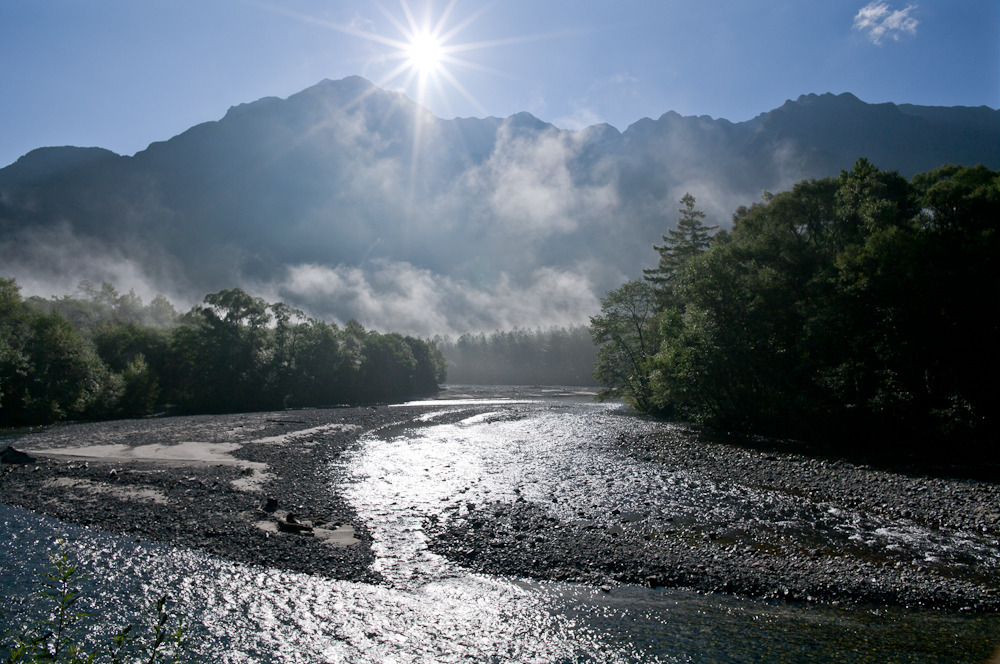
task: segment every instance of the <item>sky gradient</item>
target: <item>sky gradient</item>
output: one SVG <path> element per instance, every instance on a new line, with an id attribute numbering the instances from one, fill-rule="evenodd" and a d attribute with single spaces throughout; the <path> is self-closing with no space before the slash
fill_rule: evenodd
<path id="1" fill-rule="evenodd" d="M 5 0 L 0 3 L 0 168 L 34 148 L 57 145 L 98 146 L 129 155 L 201 122 L 220 119 L 230 106 L 268 96 L 286 97 L 323 80 L 360 74 L 383 88 L 400 90 L 441 117 L 504 117 L 523 110 L 565 129 L 606 122 L 622 130 L 642 117 L 658 117 L 667 111 L 744 121 L 806 93 L 851 92 L 865 101 L 952 106 L 1000 106 L 1000 5 L 994 0 L 922 0 L 909 4 L 892 0 L 829 0 L 825 2 L 730 0 L 620 0 L 614 3 L 583 0 L 524 0 L 435 2 L 385 0 L 380 4 L 359 0 L 89 0 Z M 445 58 L 438 71 L 423 75 L 405 66 L 405 32 L 439 27 Z"/>

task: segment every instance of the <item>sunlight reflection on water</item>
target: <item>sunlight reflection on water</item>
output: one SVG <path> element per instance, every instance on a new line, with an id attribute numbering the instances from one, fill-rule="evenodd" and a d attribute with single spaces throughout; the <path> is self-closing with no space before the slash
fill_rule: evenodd
<path id="1" fill-rule="evenodd" d="M 437 407 L 442 406 L 473 406 L 496 405 L 515 405 L 522 404 L 539 403 L 538 400 L 496 399 L 478 399 L 470 398 L 468 399 L 448 399 L 417 401 L 413 401 L 400 404 L 393 404 L 389 407 L 400 407 L 423 406 Z"/>
<path id="2" fill-rule="evenodd" d="M 632 526 L 650 533 L 674 530 L 678 522 L 697 521 L 705 528 L 735 529 L 773 539 L 778 533 L 799 541 L 852 543 L 873 552 L 885 548 L 919 561 L 929 557 L 961 563 L 974 562 L 989 573 L 1000 573 L 1000 554 L 995 543 L 980 533 L 940 532 L 906 519 L 894 519 L 814 501 L 779 490 L 767 490 L 731 483 L 724 486 L 691 472 L 626 457 L 605 440 L 617 417 L 615 405 L 550 403 L 518 406 L 473 415 L 457 423 L 402 431 L 396 440 L 370 437 L 367 443 L 380 463 L 389 463 L 399 455 L 395 469 L 382 468 L 372 471 L 384 477 L 396 476 L 397 486 L 389 490 L 401 501 L 407 482 L 415 482 L 408 498 L 412 510 L 420 504 L 439 517 L 449 516 L 433 501 L 451 498 L 455 504 L 520 497 L 545 508 L 551 515 L 564 521 L 584 519 L 612 527 L 629 517 Z M 410 467 L 434 465 L 421 475 L 409 473 Z M 635 428 L 662 426 L 636 419 Z M 424 416 L 423 421 L 432 422 L 436 409 Z M 458 409 L 446 410 L 452 416 Z"/>
<path id="3" fill-rule="evenodd" d="M 113 537 L 66 525 L 13 508 L 0 506 L 3 540 L 0 549 L 5 597 L 24 611 L 34 599 L 29 593 L 34 570 L 45 565 L 44 546 L 57 536 L 70 536 L 73 553 L 94 576 L 89 585 L 93 610 L 109 628 L 134 620 L 142 606 L 129 599 L 167 591 L 192 621 L 193 652 L 200 661 L 239 662 L 308 662 L 541 661 L 658 661 L 624 649 L 608 653 L 597 635 L 575 627 L 572 620 L 560 615 L 550 596 L 524 584 L 469 575 L 439 578 L 408 589 L 331 581 L 303 575 L 235 564 L 195 552 L 138 543 L 127 538 Z"/>
<path id="4" fill-rule="evenodd" d="M 527 400 L 431 402 L 419 425 L 373 434 L 330 470 L 374 536 L 375 566 L 388 582 L 382 586 L 336 581 L 233 563 L 205 554 L 91 531 L 0 505 L 0 582 L 7 607 L 26 609 L 31 603 L 30 580 L 45 563 L 44 549 L 56 536 L 70 536 L 73 550 L 90 572 L 95 611 L 109 629 L 135 619 L 142 606 L 136 598 L 166 592 L 193 622 L 192 641 L 197 660 L 220 662 L 723 662 L 735 661 L 934 662 L 982 661 L 985 642 L 1000 630 L 997 617 L 838 609 L 780 604 L 625 586 L 608 592 L 582 585 L 532 582 L 472 574 L 427 550 L 427 519 L 445 520 L 466 514 L 470 502 L 528 500 L 543 505 L 560 519 L 574 519 L 582 507 L 597 522 L 609 515 L 609 505 L 644 513 L 644 527 L 656 527 L 657 514 L 714 513 L 729 520 L 749 497 L 724 492 L 707 480 L 621 457 L 599 441 L 615 406 Z M 786 514 L 789 524 L 801 524 L 807 507 L 770 497 L 765 515 Z M 852 524 L 850 515 L 833 514 L 836 523 Z M 892 537 L 875 529 L 871 537 Z"/>

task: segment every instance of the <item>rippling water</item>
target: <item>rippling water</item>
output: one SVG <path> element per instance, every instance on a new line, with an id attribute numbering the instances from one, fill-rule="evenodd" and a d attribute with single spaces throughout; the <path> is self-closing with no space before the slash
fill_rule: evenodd
<path id="1" fill-rule="evenodd" d="M 454 424 L 403 430 L 397 435 L 370 436 L 362 455 L 352 462 L 373 480 L 364 486 L 373 492 L 356 501 L 374 505 L 379 495 L 396 496 L 394 503 L 434 515 L 435 500 L 452 500 L 455 512 L 468 502 L 523 499 L 542 506 L 561 521 L 589 521 L 611 528 L 623 522 L 650 533 L 673 530 L 679 524 L 697 522 L 703 530 L 734 531 L 761 541 L 795 540 L 808 547 L 833 542 L 840 548 L 860 549 L 873 556 L 886 549 L 903 560 L 972 563 L 991 575 L 1000 575 L 1000 552 L 995 541 L 981 532 L 942 532 L 906 519 L 884 517 L 775 490 L 764 490 L 732 483 L 721 486 L 698 474 L 626 457 L 606 442 L 617 416 L 614 405 L 548 402 L 511 402 L 493 412 L 475 414 Z M 431 410 L 423 419 L 427 423 L 462 411 L 451 401 L 452 408 Z M 635 420 L 634 429 L 662 428 L 664 424 Z"/>
<path id="2" fill-rule="evenodd" d="M 387 581 L 382 586 L 333 581 L 228 562 L 204 554 L 78 528 L 0 505 L 0 578 L 5 610 L 30 611 L 32 578 L 45 563 L 44 550 L 55 537 L 69 537 L 73 552 L 94 575 L 90 589 L 95 614 L 109 630 L 135 618 L 142 608 L 141 596 L 167 592 L 192 622 L 193 653 L 198 660 L 225 662 L 814 662 L 983 662 L 1000 629 L 998 618 L 931 612 L 853 610 L 780 604 L 634 587 L 615 588 L 610 593 L 578 584 L 538 583 L 472 574 L 427 551 L 424 525 L 428 519 L 446 520 L 467 510 L 470 503 L 524 499 L 543 505 L 559 518 L 601 521 L 612 504 L 654 530 L 665 517 L 714 511 L 720 520 L 742 519 L 744 529 L 761 527 L 755 517 L 744 514 L 748 500 L 769 514 L 781 514 L 792 529 L 820 516 L 817 536 L 875 539 L 913 548 L 915 555 L 978 555 L 979 541 L 938 542 L 904 524 L 863 524 L 853 515 L 775 495 L 742 496 L 692 476 L 624 458 L 600 443 L 600 431 L 611 406 L 550 399 L 495 403 L 486 414 L 462 401 L 428 403 L 426 414 L 414 426 L 378 432 L 330 471 L 332 481 L 347 481 L 347 495 L 375 538 L 376 567 Z"/>

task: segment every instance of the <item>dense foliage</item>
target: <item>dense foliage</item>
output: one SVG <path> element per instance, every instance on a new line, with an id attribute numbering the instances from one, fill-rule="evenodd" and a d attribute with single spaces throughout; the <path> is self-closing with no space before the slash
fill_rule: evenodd
<path id="1" fill-rule="evenodd" d="M 735 213 L 731 232 L 721 232 L 683 261 L 664 261 L 642 281 L 632 282 L 606 296 L 601 314 L 592 319 L 591 333 L 601 346 L 597 372 L 608 396 L 621 396 L 643 411 L 749 432 L 912 449 L 947 442 L 951 450 L 993 455 L 996 451 L 998 387 L 993 379 L 1000 369 L 999 328 L 993 309 L 1000 298 L 1000 173 L 981 167 L 946 166 L 907 180 L 862 160 L 838 178 L 806 181 Z M 697 240 L 697 235 L 665 237 L 668 257 L 684 255 L 684 242 Z"/>
<path id="2" fill-rule="evenodd" d="M 368 331 L 354 321 L 343 327 L 312 319 L 282 303 L 270 304 L 237 288 L 207 295 L 203 303 L 182 316 L 161 296 L 145 306 L 134 293 L 120 294 L 108 283 L 99 290 L 84 282 L 81 297 L 24 300 L 14 279 L 0 279 L 0 426 L 35 425 L 71 418 L 97 419 L 149 415 L 158 404 L 171 404 L 180 412 L 225 412 L 394 400 L 434 392 L 445 377 L 445 361 L 433 343 L 406 336 Z"/>
<path id="3" fill-rule="evenodd" d="M 448 364 L 448 376 L 451 383 L 470 384 L 530 385 L 562 385 L 577 386 L 594 384 L 593 374 L 597 351 L 585 326 L 569 328 L 553 328 L 545 330 L 526 330 L 498 331 L 491 334 L 464 334 L 456 340 L 435 340 Z"/>

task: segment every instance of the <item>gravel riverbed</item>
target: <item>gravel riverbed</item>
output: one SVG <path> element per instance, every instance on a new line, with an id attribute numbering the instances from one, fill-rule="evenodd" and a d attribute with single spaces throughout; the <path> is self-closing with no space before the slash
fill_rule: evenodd
<path id="1" fill-rule="evenodd" d="M 722 493 L 737 489 L 742 495 L 786 497 L 810 506 L 820 521 L 827 512 L 852 514 L 874 532 L 885 524 L 943 542 L 978 541 L 986 557 L 920 555 L 905 546 L 883 546 L 861 537 L 815 537 L 815 526 L 807 534 L 760 521 L 729 522 L 706 513 L 696 518 L 667 518 L 668 528 L 649 529 L 636 514 L 613 509 L 600 515 L 580 508 L 578 520 L 554 520 L 550 512 L 522 499 L 475 506 L 462 518 L 430 526 L 433 550 L 477 571 L 603 585 L 622 583 L 683 588 L 769 599 L 993 612 L 1000 610 L 1000 488 L 995 480 L 960 478 L 971 469 L 889 469 L 843 460 L 830 460 L 796 450 L 802 445 L 752 440 L 749 444 L 717 443 L 691 430 L 672 425 L 630 426 L 638 420 L 622 417 L 619 429 L 608 433 L 616 447 L 630 457 L 713 484 Z"/>
<path id="2" fill-rule="evenodd" d="M 329 466 L 366 432 L 396 421 L 404 414 L 381 407 L 179 417 L 61 425 L 6 441 L 18 449 L 28 449 L 36 462 L 24 465 L 3 465 L 0 480 L 0 501 L 71 522 L 129 536 L 195 548 L 241 562 L 347 580 L 377 582 L 379 577 L 371 572 L 370 535 L 330 480 Z M 51 454 L 79 447 L 116 445 L 131 449 L 159 446 L 166 448 L 194 441 L 202 445 L 232 447 L 230 462 L 194 459 L 146 459 L 112 455 L 100 458 Z M 318 529 L 334 532 L 347 528 L 353 531 L 351 545 L 338 544 L 314 535 Z M 289 512 L 302 524 L 316 527 L 312 533 L 279 531 Z"/>
<path id="3" fill-rule="evenodd" d="M 90 446 L 121 446 L 101 459 L 34 453 L 36 463 L 1 467 L 0 502 L 111 532 L 204 550 L 231 560 L 341 579 L 380 583 L 372 567 L 371 536 L 331 476 L 332 463 L 362 443 L 364 433 L 416 421 L 425 408 L 380 406 L 61 425 L 1 442 L 21 449 L 54 451 Z M 541 505 L 521 499 L 464 506 L 449 519 L 427 518 L 428 548 L 467 568 L 479 572 L 603 585 L 626 583 L 798 601 L 869 604 L 1000 612 L 1000 577 L 993 561 L 916 559 L 911 552 L 878 548 L 851 540 L 815 541 L 703 519 L 684 519 L 653 532 L 632 523 L 628 514 L 560 521 Z M 623 415 L 608 432 L 608 441 L 625 455 L 674 471 L 681 470 L 722 487 L 729 485 L 798 497 L 827 509 L 846 510 L 961 540 L 963 533 L 983 541 L 1000 542 L 1000 492 L 995 481 L 948 477 L 943 474 L 881 469 L 859 463 L 826 460 L 794 450 L 711 442 L 671 425 L 657 426 Z M 210 459 L 137 458 L 120 452 L 157 445 L 167 447 L 194 441 L 226 452 Z"/>

